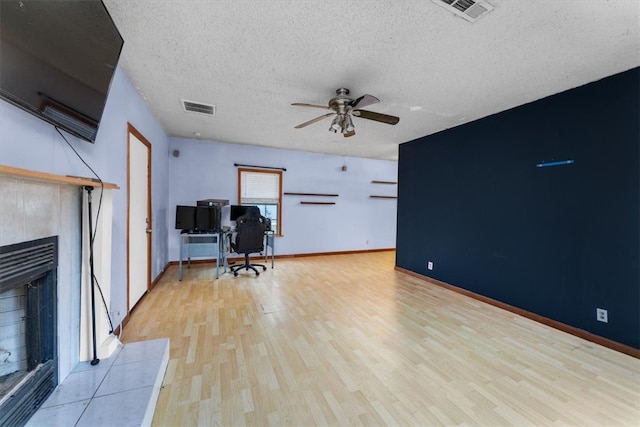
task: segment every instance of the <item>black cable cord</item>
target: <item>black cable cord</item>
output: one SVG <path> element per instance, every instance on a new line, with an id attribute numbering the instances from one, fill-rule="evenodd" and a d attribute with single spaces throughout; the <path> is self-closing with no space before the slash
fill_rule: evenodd
<path id="1" fill-rule="evenodd" d="M 100 184 L 101 191 L 100 194 L 97 212 L 96 213 L 96 225 L 98 222 L 101 210 L 102 201 L 104 189 L 104 184 L 102 180 L 98 175 L 76 150 L 62 133 L 58 127 L 55 127 L 56 131 L 59 133 L 62 138 L 82 162 L 93 174 L 96 178 Z M 114 330 L 112 321 L 101 287 L 97 278 L 94 273 L 93 278 L 94 279 L 101 297 L 107 316 L 110 326 L 110 335 Z M 90 244 L 92 247 L 95 240 L 97 231 L 97 227 L 94 231 L 92 236 L 90 236 Z"/>
<path id="2" fill-rule="evenodd" d="M 98 175 L 82 157 L 70 143 L 66 138 L 60 131 L 58 127 L 55 127 L 56 130 L 71 149 L 82 162 L 93 174 L 96 178 L 100 184 L 101 189 L 98 207 L 96 214 L 96 223 L 99 218 L 101 210 L 102 200 L 104 188 L 104 184 L 102 180 Z M 91 244 L 93 244 L 96 236 L 97 228 L 91 238 Z"/>
<path id="3" fill-rule="evenodd" d="M 101 297 L 103 304 L 105 308 L 107 307 L 105 299 L 98 280 L 96 276 L 94 274 L 94 279 Z M 114 329 L 112 321 L 107 309 L 107 315 L 110 326 L 110 330 L 109 332 L 110 334 L 114 332 Z"/>

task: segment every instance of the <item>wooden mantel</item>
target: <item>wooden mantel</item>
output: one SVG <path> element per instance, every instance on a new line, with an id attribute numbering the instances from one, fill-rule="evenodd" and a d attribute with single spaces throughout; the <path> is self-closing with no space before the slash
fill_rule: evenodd
<path id="1" fill-rule="evenodd" d="M 100 182 L 90 178 L 58 175 L 13 167 L 12 166 L 0 165 L 0 174 L 48 182 L 82 186 L 100 186 Z M 111 183 L 103 183 L 104 189 L 119 189 L 118 185 Z"/>

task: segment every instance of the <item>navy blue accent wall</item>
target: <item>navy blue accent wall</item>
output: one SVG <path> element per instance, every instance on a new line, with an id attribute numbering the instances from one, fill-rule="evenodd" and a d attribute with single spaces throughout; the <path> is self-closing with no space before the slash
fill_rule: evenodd
<path id="1" fill-rule="evenodd" d="M 635 348 L 640 347 L 640 70 L 636 68 L 620 74 L 436 134 L 402 144 L 399 149 L 397 231 L 397 266 L 480 294 Z M 608 310 L 608 324 L 596 321 L 597 307 Z M 567 165 L 540 167 L 536 164 L 573 159 Z M 426 270 L 428 260 L 434 263 L 433 271 Z"/>

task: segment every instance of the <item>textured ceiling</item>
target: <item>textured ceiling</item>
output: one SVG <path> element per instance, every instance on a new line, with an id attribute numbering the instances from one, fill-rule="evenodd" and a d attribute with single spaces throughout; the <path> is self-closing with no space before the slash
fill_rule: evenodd
<path id="1" fill-rule="evenodd" d="M 170 136 L 284 148 L 359 157 L 396 160 L 399 144 L 557 93 L 640 65 L 640 2 L 618 0 L 489 0 L 496 9 L 472 24 L 428 0 L 416 1 L 381 0 L 361 1 L 147 1 L 103 0 L 125 40 L 120 64 Z M 290 106 L 294 102 L 326 104 L 340 86 L 349 88 L 354 97 L 370 93 L 382 101 L 365 109 L 401 117 L 399 124 L 392 126 L 354 117 L 356 135 L 348 139 L 328 131 L 330 119 L 297 130 L 293 127 L 326 112 L 322 110 Z M 209 117 L 183 111 L 181 99 L 216 105 L 216 116 Z"/>

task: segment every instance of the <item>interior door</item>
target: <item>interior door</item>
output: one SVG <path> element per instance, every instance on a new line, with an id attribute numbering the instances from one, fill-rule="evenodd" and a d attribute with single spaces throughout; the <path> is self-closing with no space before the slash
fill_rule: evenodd
<path id="1" fill-rule="evenodd" d="M 151 275 L 151 241 L 152 237 L 151 196 L 151 145 L 133 126 L 129 125 L 128 132 L 128 233 L 127 256 L 128 282 L 128 311 L 130 311 L 150 287 Z"/>

